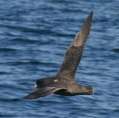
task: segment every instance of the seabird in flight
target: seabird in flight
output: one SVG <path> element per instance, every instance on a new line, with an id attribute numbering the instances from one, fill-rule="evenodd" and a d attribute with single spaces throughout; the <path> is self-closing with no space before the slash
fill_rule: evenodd
<path id="1" fill-rule="evenodd" d="M 84 23 L 80 31 L 75 37 L 73 41 L 66 52 L 64 59 L 64 61 L 59 70 L 54 76 L 50 77 L 43 78 L 36 81 L 36 86 L 34 90 L 28 95 L 23 98 L 28 99 L 35 99 L 37 98 L 46 96 L 52 94 L 57 94 L 66 96 L 83 95 L 91 95 L 93 92 L 93 88 L 89 86 L 86 86 L 78 84 L 75 80 L 75 74 L 78 66 L 81 59 L 82 55 L 86 40 L 87 40 L 91 27 L 92 20 L 93 14 L 93 12 L 91 12 L 89 16 L 86 18 Z"/>

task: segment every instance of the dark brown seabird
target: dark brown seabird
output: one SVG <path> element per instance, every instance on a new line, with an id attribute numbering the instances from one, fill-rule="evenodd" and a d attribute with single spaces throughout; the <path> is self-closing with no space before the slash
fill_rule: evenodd
<path id="1" fill-rule="evenodd" d="M 79 63 L 81 59 L 84 46 L 89 34 L 91 27 L 92 20 L 93 14 L 93 12 L 91 12 L 89 16 L 86 19 L 82 27 L 80 32 L 78 33 L 77 34 L 74 39 L 67 51 L 65 55 L 64 61 L 60 69 L 56 75 L 52 77 L 49 77 L 37 80 L 36 83 L 37 86 L 36 87 L 32 93 L 24 97 L 26 99 L 35 99 L 37 98 L 46 96 L 52 94 L 57 94 L 66 96 L 83 95 L 89 95 L 93 93 L 93 91 L 92 87 L 86 86 L 81 85 L 76 83 L 74 79 L 75 78 L 75 74 Z"/>

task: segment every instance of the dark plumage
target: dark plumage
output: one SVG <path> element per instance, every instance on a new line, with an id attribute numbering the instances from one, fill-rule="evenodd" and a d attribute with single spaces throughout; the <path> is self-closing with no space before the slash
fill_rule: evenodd
<path id="1" fill-rule="evenodd" d="M 49 77 L 37 80 L 36 83 L 37 86 L 36 87 L 34 91 L 30 94 L 24 97 L 26 99 L 34 99 L 45 96 L 52 94 L 52 93 L 62 95 L 68 96 L 79 95 L 88 95 L 92 94 L 92 87 L 87 86 L 83 86 L 79 84 L 76 83 L 74 79 L 75 78 L 75 74 L 77 69 L 77 67 L 81 59 L 84 46 L 90 31 L 92 21 L 93 13 L 92 11 L 89 16 L 86 19 L 82 27 L 80 32 L 78 33 L 77 34 L 67 51 L 65 55 L 64 61 L 60 69 L 56 75 L 52 77 Z"/>

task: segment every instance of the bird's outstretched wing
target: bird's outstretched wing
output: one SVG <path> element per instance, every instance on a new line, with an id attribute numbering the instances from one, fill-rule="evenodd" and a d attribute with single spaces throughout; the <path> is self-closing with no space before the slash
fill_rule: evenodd
<path id="1" fill-rule="evenodd" d="M 67 88 L 65 86 L 62 82 L 61 84 L 59 80 L 58 82 L 58 79 L 54 76 L 52 77 L 51 77 L 40 79 L 36 81 L 36 85 L 33 91 L 28 95 L 23 98 L 26 99 L 35 99 L 49 95 L 50 95 L 58 91 L 63 89 L 63 90 Z"/>
<path id="2" fill-rule="evenodd" d="M 66 76 L 69 77 L 69 75 L 71 79 L 71 77 L 73 78 L 75 74 L 75 72 L 80 61 L 82 54 L 84 46 L 90 31 L 91 27 L 92 20 L 93 14 L 93 12 L 91 12 L 89 16 L 86 19 L 82 27 L 80 32 L 78 33 L 77 34 L 74 39 L 71 45 L 67 51 L 65 55 L 64 61 L 58 73 L 58 75 L 62 77 Z"/>
<path id="3" fill-rule="evenodd" d="M 42 88 L 36 88 L 33 92 L 23 98 L 26 99 L 35 99 L 49 95 L 55 93 L 55 92 L 63 89 L 64 88 L 52 87 L 44 87 Z"/>

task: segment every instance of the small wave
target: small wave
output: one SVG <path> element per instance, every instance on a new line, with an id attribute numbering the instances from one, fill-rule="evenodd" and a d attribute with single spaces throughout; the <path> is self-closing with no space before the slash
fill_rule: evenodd
<path id="1" fill-rule="evenodd" d="M 17 51 L 17 49 L 5 47 L 6 48 L 0 48 L 0 52 L 13 52 Z"/>
<path id="2" fill-rule="evenodd" d="M 119 48 L 114 48 L 116 49 L 112 49 L 113 52 L 119 53 Z"/>
<path id="3" fill-rule="evenodd" d="M 40 41 L 38 40 L 34 40 L 26 38 L 15 38 L 11 40 L 14 42 L 21 43 L 25 44 L 23 43 L 32 43 L 30 44 L 35 43 L 40 43 Z"/>
<path id="4" fill-rule="evenodd" d="M 62 37 L 72 37 L 73 35 L 72 34 L 68 34 L 63 32 L 60 32 L 56 30 L 50 29 L 43 29 L 37 28 L 26 26 L 22 26 L 16 25 L 18 26 L 14 25 L 4 24 L 0 24 L 0 27 L 6 27 L 6 28 L 18 31 L 32 33 L 36 33 L 42 35 L 47 35 L 47 34 L 51 36 Z"/>
<path id="5" fill-rule="evenodd" d="M 12 39 L 13 43 L 22 44 L 35 44 L 39 45 L 50 44 L 54 42 L 54 40 L 35 40 L 30 38 L 26 38 L 22 37 L 23 38 L 16 38 Z"/>
<path id="6" fill-rule="evenodd" d="M 41 62 L 41 61 L 37 61 L 37 60 L 21 60 L 21 61 L 15 61 L 15 62 L 6 62 L 4 64 L 6 64 L 6 65 L 14 65 L 14 66 L 19 66 L 19 65 L 28 65 L 29 64 L 29 65 L 47 65 L 47 66 L 56 65 L 55 63 L 52 63 L 52 62 L 49 63 L 49 62 Z M 2 63 L 3 64 L 3 63 Z"/>
<path id="7" fill-rule="evenodd" d="M 3 102 L 14 102 L 21 101 L 21 99 L 19 98 L 10 98 L 12 99 L 8 98 L 10 99 L 6 98 L 0 98 L 0 101 Z"/>
<path id="8" fill-rule="evenodd" d="M 14 25 L 4 24 L 0 24 L 1 27 L 4 27 L 15 30 L 19 30 L 25 32 L 31 32 L 40 33 L 40 30 L 36 28 L 27 27 L 21 26 L 20 26 L 16 25 L 18 26 Z"/>
<path id="9" fill-rule="evenodd" d="M 13 73 L 3 71 L 3 73 L 1 70 L 0 75 L 9 75 Z"/>
<path id="10" fill-rule="evenodd" d="M 15 115 L 13 114 L 4 113 L 0 113 L 0 117 L 6 118 L 9 117 L 13 118 Z"/>

